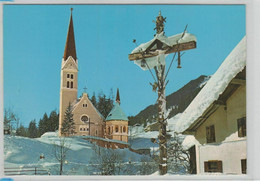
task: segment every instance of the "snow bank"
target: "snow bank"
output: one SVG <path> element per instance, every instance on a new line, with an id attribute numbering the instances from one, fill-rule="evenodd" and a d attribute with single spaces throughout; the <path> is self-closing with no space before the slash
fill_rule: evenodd
<path id="1" fill-rule="evenodd" d="M 237 74 L 243 70 L 246 65 L 246 36 L 240 42 L 228 56 L 221 65 L 214 75 L 210 79 L 205 86 L 199 93 L 183 113 L 180 118 L 176 124 L 176 129 L 178 132 L 182 132 L 186 130 L 195 120 L 199 118 L 203 113 L 214 101 L 218 99 L 219 95 L 224 92 L 224 91 L 230 82 Z"/>
<path id="2" fill-rule="evenodd" d="M 187 150 L 191 147 L 195 145 L 200 145 L 200 144 L 195 138 L 193 135 L 188 135 L 187 137 L 186 135 L 182 143 L 183 148 Z"/>

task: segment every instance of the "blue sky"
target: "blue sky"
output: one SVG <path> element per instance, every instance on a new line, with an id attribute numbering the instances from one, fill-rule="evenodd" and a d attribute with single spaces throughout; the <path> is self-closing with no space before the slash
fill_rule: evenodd
<path id="1" fill-rule="evenodd" d="M 245 22 L 245 5 L 240 5 L 4 5 L 4 107 L 13 109 L 18 115 L 25 126 L 33 119 L 39 120 L 45 112 L 49 113 L 55 109 L 59 110 L 60 75 L 61 61 L 64 51 L 71 7 L 74 7 L 73 14 L 74 29 L 79 67 L 78 96 L 82 93 L 85 86 L 87 87 L 87 93 L 91 96 L 93 92 L 97 93 L 101 91 L 108 95 L 111 87 L 116 94 L 116 88 L 120 88 L 121 106 L 127 115 L 135 115 L 147 106 L 156 102 L 157 94 L 153 92 L 149 84 L 153 79 L 148 71 L 143 71 L 136 65 L 128 59 L 128 55 L 135 47 L 131 40 L 136 39 L 138 44 L 150 41 L 155 33 L 153 22 L 161 9 L 163 16 L 167 17 L 165 27 L 165 35 L 170 36 L 182 32 L 188 23 L 188 33 L 196 34 L 197 40 L 197 48 L 186 52 L 182 59 L 182 69 L 177 69 L 177 63 L 175 62 L 168 76 L 169 82 L 166 92 L 167 95 L 177 90 L 190 81 L 201 75 L 212 75 L 235 46 L 246 35 Z M 172 54 L 165 59 L 169 65 Z"/>

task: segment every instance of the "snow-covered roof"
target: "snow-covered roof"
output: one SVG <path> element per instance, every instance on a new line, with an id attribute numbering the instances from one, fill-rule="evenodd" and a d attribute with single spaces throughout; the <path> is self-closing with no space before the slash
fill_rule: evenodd
<path id="1" fill-rule="evenodd" d="M 127 117 L 121 108 L 118 102 L 115 102 L 115 104 L 113 108 L 109 114 L 108 115 L 106 119 L 106 121 L 113 120 L 119 120 L 128 121 L 128 118 Z"/>
<path id="2" fill-rule="evenodd" d="M 227 57 L 216 72 L 210 79 L 204 87 L 194 99 L 182 114 L 177 123 L 176 124 L 176 132 L 182 132 L 184 131 L 201 116 L 204 112 L 214 101 L 218 99 L 220 95 L 224 92 L 228 85 L 235 76 L 245 68 L 246 64 L 246 37 L 244 37 L 236 47 L 232 51 Z"/>
<path id="3" fill-rule="evenodd" d="M 162 33 L 156 35 L 153 39 L 148 42 L 141 44 L 132 51 L 131 54 L 135 53 L 139 53 L 145 51 L 154 41 L 158 40 L 162 42 L 163 44 L 162 49 L 164 49 L 166 47 L 171 47 L 178 44 L 179 43 L 185 43 L 193 41 L 196 41 L 196 39 L 195 35 L 185 32 L 184 37 L 182 33 L 168 37 L 164 35 L 163 31 Z M 145 58 L 147 65 L 148 63 L 149 68 L 146 66 L 142 66 L 141 59 L 133 61 L 136 64 L 144 70 L 152 69 L 153 68 L 159 64 L 161 64 L 165 65 L 165 59 L 159 56 L 168 56 L 161 51 L 158 56 L 151 57 L 149 58 Z M 155 45 L 150 49 L 154 49 Z"/>

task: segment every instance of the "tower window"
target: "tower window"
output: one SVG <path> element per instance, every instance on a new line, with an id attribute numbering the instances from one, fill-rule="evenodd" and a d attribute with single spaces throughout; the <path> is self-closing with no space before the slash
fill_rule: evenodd
<path id="1" fill-rule="evenodd" d="M 118 132 L 118 126 L 115 127 L 115 132 Z"/>
<path id="2" fill-rule="evenodd" d="M 83 104 L 83 107 L 87 107 L 87 104 Z"/>
<path id="3" fill-rule="evenodd" d="M 67 81 L 67 88 L 69 88 L 69 81 Z"/>
<path id="4" fill-rule="evenodd" d="M 73 88 L 73 82 L 71 82 L 71 88 Z"/>
<path id="5" fill-rule="evenodd" d="M 67 78 L 70 78 L 70 74 L 67 74 Z"/>
<path id="6" fill-rule="evenodd" d="M 71 79 L 73 79 L 73 74 L 71 74 Z"/>
<path id="7" fill-rule="evenodd" d="M 123 130 L 123 132 L 126 132 L 126 127 L 124 125 Z"/>

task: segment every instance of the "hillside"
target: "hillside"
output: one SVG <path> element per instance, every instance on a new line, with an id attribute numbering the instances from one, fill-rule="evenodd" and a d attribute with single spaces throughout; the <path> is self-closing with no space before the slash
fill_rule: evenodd
<path id="1" fill-rule="evenodd" d="M 208 81 L 208 76 L 202 75 L 196 79 L 192 80 L 177 91 L 172 93 L 166 97 L 167 102 L 166 107 L 168 111 L 168 118 L 170 118 L 179 113 L 183 112 L 186 108 L 199 92 L 202 88 L 204 86 L 204 82 Z M 154 123 L 157 117 L 157 104 L 153 104 L 155 105 L 150 105 L 140 112 L 135 116 L 133 116 L 129 117 L 130 123 L 130 125 L 140 124 L 144 124 L 144 128 L 147 124 L 148 123 Z"/>

